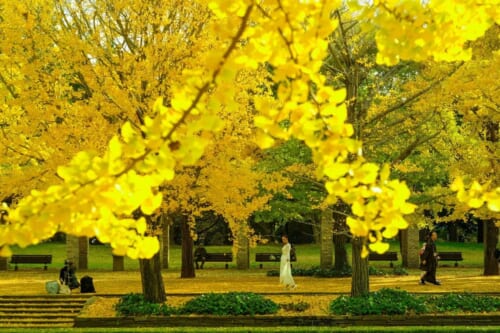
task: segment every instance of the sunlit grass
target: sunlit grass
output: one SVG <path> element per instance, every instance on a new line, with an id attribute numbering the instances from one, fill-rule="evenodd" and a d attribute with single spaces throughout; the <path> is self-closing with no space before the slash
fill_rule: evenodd
<path id="1" fill-rule="evenodd" d="M 459 251 L 463 253 L 464 261 L 459 263 L 461 267 L 472 268 L 481 268 L 483 263 L 483 245 L 475 243 L 457 243 L 438 241 L 437 246 L 439 251 Z M 50 254 L 54 257 L 51 267 L 61 267 L 66 257 L 66 244 L 55 242 L 48 242 L 25 248 L 14 247 L 12 251 L 16 254 Z M 112 270 L 112 259 L 111 248 L 107 245 L 89 245 L 89 270 Z M 298 244 L 296 248 L 298 260 L 293 267 L 302 268 L 306 268 L 319 265 L 320 261 L 319 255 L 320 251 L 320 246 L 316 244 Z M 251 268 L 258 268 L 259 264 L 255 262 L 255 253 L 260 252 L 281 252 L 281 244 L 267 244 L 252 248 L 250 252 L 250 256 Z M 181 249 L 179 245 L 173 245 L 170 250 L 170 256 L 169 268 L 173 270 L 180 270 L 181 264 L 180 260 L 181 256 Z M 136 270 L 140 267 L 138 261 L 129 258 L 125 258 L 125 270 Z M 231 252 L 231 246 L 206 246 L 207 252 Z M 390 251 L 394 251 L 398 252 L 398 262 L 393 263 L 396 265 L 401 264 L 401 256 L 399 253 L 399 243 L 395 241 L 390 241 Z M 224 267 L 224 263 L 207 263 L 205 267 L 219 268 Z M 264 269 L 270 269 L 279 267 L 279 263 L 264 263 Z M 388 262 L 372 262 L 371 264 L 377 267 L 383 268 L 388 266 Z M 349 260 L 350 260 L 351 250 L 350 244 L 346 245 L 347 251 Z M 234 260 L 230 265 L 231 268 L 235 268 L 236 264 Z M 453 262 L 442 263 L 446 265 L 453 265 Z"/>

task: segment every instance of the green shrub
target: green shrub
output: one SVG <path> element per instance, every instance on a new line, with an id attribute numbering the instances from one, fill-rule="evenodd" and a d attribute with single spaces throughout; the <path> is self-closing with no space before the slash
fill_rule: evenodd
<path id="1" fill-rule="evenodd" d="M 435 312 L 492 312 L 500 310 L 500 297 L 483 296 L 468 294 L 453 294 L 449 294 L 429 297 L 427 301 L 431 309 Z"/>
<path id="2" fill-rule="evenodd" d="M 143 294 L 132 293 L 122 296 L 118 302 L 115 306 L 115 310 L 117 311 L 118 315 L 129 316 L 154 315 L 162 315 L 167 316 L 171 314 L 175 313 L 175 309 L 165 304 L 152 303 L 145 300 Z"/>
<path id="3" fill-rule="evenodd" d="M 342 296 L 334 300 L 330 304 L 330 312 L 337 315 L 377 315 L 386 314 L 391 315 L 398 314 L 423 313 L 427 311 L 423 298 L 418 298 L 405 291 L 384 288 L 379 291 L 358 297 L 354 297 Z"/>
<path id="4" fill-rule="evenodd" d="M 231 292 L 229 293 L 212 293 L 206 294 L 196 297 L 185 303 L 180 312 L 184 314 L 202 314 L 225 315 L 244 315 L 267 314 L 274 314 L 279 310 L 279 306 L 271 300 L 264 298 L 263 296 L 252 293 L 240 292 Z"/>
<path id="5" fill-rule="evenodd" d="M 398 275 L 403 276 L 401 275 L 407 276 L 408 274 L 408 272 L 404 267 L 400 266 L 395 266 L 393 269 L 393 275 Z"/>

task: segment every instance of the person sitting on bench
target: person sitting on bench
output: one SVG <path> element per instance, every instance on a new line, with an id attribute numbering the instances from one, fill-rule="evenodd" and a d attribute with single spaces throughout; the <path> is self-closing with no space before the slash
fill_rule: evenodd
<path id="1" fill-rule="evenodd" d="M 65 260 L 65 266 L 60 270 L 60 274 L 59 279 L 61 283 L 61 284 L 68 285 L 70 289 L 75 289 L 79 287 L 80 285 L 77 278 L 75 274 L 75 269 L 71 260 Z"/>
<path id="2" fill-rule="evenodd" d="M 194 258 L 196 266 L 196 269 L 200 268 L 203 269 L 203 266 L 205 262 L 207 256 L 207 252 L 205 248 L 201 245 L 197 247 L 194 252 Z M 199 262 L 201 262 L 201 264 L 199 267 Z"/>

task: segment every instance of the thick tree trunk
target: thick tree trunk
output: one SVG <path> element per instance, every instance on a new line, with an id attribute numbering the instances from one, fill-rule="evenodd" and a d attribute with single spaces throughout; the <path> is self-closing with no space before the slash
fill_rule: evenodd
<path id="1" fill-rule="evenodd" d="M 346 245 L 349 239 L 347 235 L 348 231 L 348 228 L 346 224 L 346 216 L 350 211 L 350 206 L 342 202 L 339 202 L 334 206 L 333 215 L 334 222 L 333 227 L 333 238 L 335 259 L 334 262 L 334 268 L 337 270 L 344 270 L 350 267 L 347 256 L 347 252 Z"/>
<path id="2" fill-rule="evenodd" d="M 406 255 L 402 254 L 404 260 L 406 257 L 405 268 L 412 268 L 416 269 L 420 267 L 420 260 L 419 251 L 423 244 L 423 242 L 420 242 L 419 230 L 417 226 L 410 226 L 407 230 L 407 235 L 406 239 L 407 243 L 406 250 Z"/>
<path id="3" fill-rule="evenodd" d="M 184 216 L 181 222 L 182 247 L 181 278 L 194 278 L 195 276 L 194 262 L 193 253 L 194 242 L 191 236 L 190 227 L 186 217 Z"/>
<path id="4" fill-rule="evenodd" d="M 250 247 L 249 240 L 245 232 L 241 232 L 237 235 L 238 239 L 236 253 L 237 269 L 242 270 L 249 269 L 250 267 Z"/>
<path id="5" fill-rule="evenodd" d="M 495 275 L 499 275 L 499 271 L 498 262 L 495 256 L 496 247 L 498 242 L 498 234 L 499 230 L 496 226 L 494 220 L 488 220 L 483 222 L 484 226 L 484 235 L 486 235 L 484 246 L 484 275 L 487 276 Z"/>
<path id="6" fill-rule="evenodd" d="M 349 268 L 346 245 L 348 240 L 348 236 L 343 233 L 335 233 L 335 231 L 333 235 L 334 251 L 335 256 L 334 261 L 334 269 L 337 270 L 342 271 Z"/>
<path id="7" fill-rule="evenodd" d="M 484 241 L 484 224 L 482 220 L 478 220 L 477 223 L 478 228 L 477 237 L 477 242 L 479 243 L 483 243 Z"/>
<path id="8" fill-rule="evenodd" d="M 156 253 L 151 259 L 139 259 L 140 266 L 142 286 L 143 294 L 146 300 L 150 302 L 157 303 L 164 303 L 166 300 L 166 294 L 162 277 L 161 270 L 160 254 Z"/>
<path id="9" fill-rule="evenodd" d="M 124 256 L 119 256 L 113 255 L 113 271 L 124 271 Z"/>
<path id="10" fill-rule="evenodd" d="M 88 260 L 89 244 L 89 240 L 87 237 L 83 236 L 78 238 L 78 269 L 83 270 L 87 270 L 88 268 Z"/>
<path id="11" fill-rule="evenodd" d="M 322 211 L 321 222 L 320 229 L 321 227 L 320 264 L 321 269 L 328 269 L 332 267 L 333 257 L 333 222 L 332 209 L 327 208 Z"/>
<path id="12" fill-rule="evenodd" d="M 352 297 L 359 296 L 369 293 L 369 277 L 368 258 L 361 258 L 362 248 L 363 242 L 363 238 L 356 238 L 358 237 L 352 239 L 352 273 L 351 294 Z"/>
<path id="13" fill-rule="evenodd" d="M 452 222 L 448 223 L 448 229 L 449 237 L 448 237 L 450 242 L 458 242 L 458 228 L 456 223 Z"/>

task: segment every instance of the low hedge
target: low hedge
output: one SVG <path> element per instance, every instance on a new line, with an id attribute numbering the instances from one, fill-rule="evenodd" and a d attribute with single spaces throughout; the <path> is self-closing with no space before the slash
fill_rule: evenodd
<path id="1" fill-rule="evenodd" d="M 228 293 L 211 293 L 198 296 L 188 301 L 182 306 L 177 308 L 171 307 L 165 304 L 158 304 L 145 301 L 142 294 L 128 294 L 120 298 L 115 308 L 118 315 L 127 316 L 154 315 L 159 315 L 166 316 L 174 314 L 199 314 L 222 315 L 245 315 L 268 314 L 274 314 L 279 310 L 280 306 L 274 302 L 257 294 L 245 292 L 232 292 Z"/>
<path id="2" fill-rule="evenodd" d="M 474 295 L 465 293 L 463 294 L 448 294 L 436 296 L 416 296 L 402 290 L 390 289 L 384 288 L 379 291 L 358 297 L 342 296 L 334 300 L 330 304 L 330 313 L 337 315 L 381 315 L 434 313 L 453 312 L 467 312 L 471 313 L 484 312 L 494 312 L 500 310 L 500 297 Z"/>

